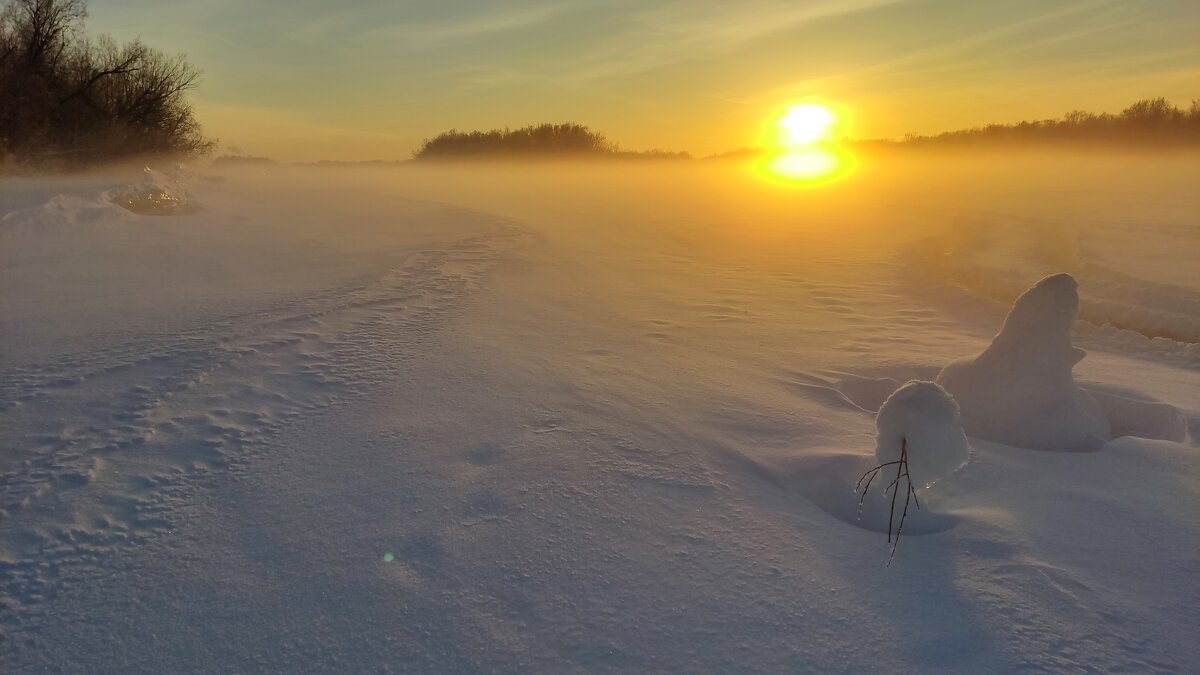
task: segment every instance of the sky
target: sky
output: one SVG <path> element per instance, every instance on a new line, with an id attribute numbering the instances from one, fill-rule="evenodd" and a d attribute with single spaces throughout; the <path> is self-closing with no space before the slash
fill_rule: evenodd
<path id="1" fill-rule="evenodd" d="M 763 127 L 788 103 L 813 100 L 834 103 L 845 115 L 844 134 L 857 138 L 887 138 L 1001 122 L 1057 117 L 1073 109 L 1116 113 L 1137 99 L 1164 96 L 1181 106 L 1200 96 L 1200 5 L 1196 0 L 707 0 L 453 0 L 188 0 L 90 0 L 88 30 L 126 40 L 139 39 L 168 53 L 184 53 L 206 76 L 191 98 L 206 133 L 221 139 L 223 151 L 267 156 L 286 161 L 404 159 L 424 140 L 443 131 L 518 127 L 536 123 L 574 121 L 601 131 L 627 149 L 686 150 L 700 156 L 755 145 Z"/>

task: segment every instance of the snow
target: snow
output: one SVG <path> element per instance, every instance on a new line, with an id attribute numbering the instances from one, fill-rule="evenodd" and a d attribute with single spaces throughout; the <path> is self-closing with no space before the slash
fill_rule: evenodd
<path id="1" fill-rule="evenodd" d="M 903 447 L 906 464 L 914 487 L 930 488 L 932 484 L 949 476 L 966 464 L 969 459 L 969 449 L 958 406 L 952 397 L 937 383 L 913 380 L 897 389 L 884 403 L 876 417 L 877 430 L 875 455 L 881 465 L 900 461 Z"/>
<path id="2" fill-rule="evenodd" d="M 1087 353 L 1072 345 L 1070 330 L 1078 315 L 1079 300 L 1076 280 L 1069 274 L 1061 273 L 1045 277 L 1018 298 L 995 339 L 979 356 L 949 364 L 938 375 L 937 382 L 953 395 L 960 406 L 965 429 L 973 436 L 1010 445 L 1045 450 L 1097 450 L 1110 438 L 1110 422 L 1092 396 L 1080 388 L 1071 373 L 1074 367 Z"/>
<path id="3" fill-rule="evenodd" d="M 185 189 L 181 186 L 184 171 L 181 165 L 176 170 L 177 175 L 172 176 L 145 166 L 145 181 L 118 195 L 105 195 L 108 201 L 136 214 L 162 216 L 183 215 L 195 212 L 196 206 L 189 201 Z"/>
<path id="4" fill-rule="evenodd" d="M 114 202 L 148 180 L 141 169 L 66 178 L 5 178 L 0 187 L 0 655 L 5 672 L 841 672 L 1186 671 L 1200 656 L 1192 636 L 1197 613 L 1200 386 L 1196 344 L 1135 319 L 1117 325 L 1109 308 L 1144 306 L 1183 328 L 1200 296 L 1194 160 L 1088 160 L 900 166 L 819 190 L 788 192 L 723 167 L 278 170 L 214 175 L 204 168 L 162 174 L 198 208 L 168 217 L 132 213 Z M 854 481 L 881 460 L 872 451 L 902 399 L 883 406 L 904 382 L 933 380 L 946 364 L 983 353 L 1020 292 L 1064 270 L 1078 282 L 1081 319 L 1069 322 L 1069 285 L 1060 277 L 1030 309 L 1050 313 L 1001 353 L 1012 371 L 1027 357 L 1045 358 L 1098 404 L 1116 437 L 1087 454 L 1004 444 L 968 432 L 972 461 L 922 490 L 890 568 L 885 499 L 869 499 L 860 517 Z M 919 423 L 945 400 L 934 396 L 897 418 Z"/>

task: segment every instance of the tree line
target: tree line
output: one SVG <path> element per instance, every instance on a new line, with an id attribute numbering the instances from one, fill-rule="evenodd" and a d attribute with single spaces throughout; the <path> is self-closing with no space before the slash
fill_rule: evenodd
<path id="1" fill-rule="evenodd" d="M 90 39 L 83 31 L 88 9 L 84 0 L 7 0 L 0 10 L 0 163 L 9 164 L 63 166 L 147 155 L 182 155 L 209 152 L 216 143 L 204 136 L 184 95 L 198 84 L 201 73 L 181 55 L 171 57 L 136 40 L 122 45 L 106 35 Z"/>
<path id="2" fill-rule="evenodd" d="M 1138 101 L 1116 114 L 1073 111 L 1058 119 L 989 125 L 928 135 L 907 134 L 902 140 L 874 140 L 852 141 L 850 145 L 868 149 L 874 147 L 930 147 L 1116 145 L 1159 148 L 1200 146 L 1200 100 L 1194 100 L 1186 110 L 1162 97 Z M 412 156 L 418 160 L 485 158 L 528 158 L 539 157 L 692 159 L 688 153 L 654 150 L 643 152 L 623 151 L 603 134 L 576 123 L 532 125 L 513 130 L 469 131 L 450 130 L 423 142 Z M 759 156 L 771 150 L 767 148 L 747 148 L 706 158 L 714 160 L 736 160 Z"/>
<path id="3" fill-rule="evenodd" d="M 442 133 L 431 139 L 426 139 L 413 154 L 415 160 L 500 158 L 572 157 L 637 158 L 649 159 L 664 158 L 691 158 L 688 153 L 657 150 L 638 152 L 621 150 L 617 144 L 608 140 L 605 135 L 576 122 L 538 124 L 515 129 L 464 132 L 455 130 Z"/>
<path id="4" fill-rule="evenodd" d="M 1192 101 L 1189 108 L 1183 109 L 1161 97 L 1137 101 L 1118 114 L 1072 111 L 1060 118 L 1035 121 L 1024 121 L 1014 124 L 995 124 L 929 135 L 907 134 L 902 141 L 871 141 L 867 143 L 883 145 L 928 146 L 1098 144 L 1117 144 L 1143 146 L 1158 146 L 1200 145 L 1200 99 Z"/>

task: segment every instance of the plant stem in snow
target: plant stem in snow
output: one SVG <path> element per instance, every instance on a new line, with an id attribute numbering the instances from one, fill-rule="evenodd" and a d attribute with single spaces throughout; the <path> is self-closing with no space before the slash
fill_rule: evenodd
<path id="1" fill-rule="evenodd" d="M 859 501 L 859 512 L 860 518 L 867 491 L 876 476 L 886 467 L 895 465 L 897 469 L 897 476 L 884 490 L 884 496 L 890 489 L 892 492 L 887 533 L 888 542 L 893 544 L 887 565 L 890 566 L 895 554 L 906 517 L 909 503 L 913 502 L 919 510 L 920 506 L 910 475 L 908 465 L 907 440 L 902 438 L 900 459 L 884 463 L 870 469 L 862 475 L 856 484 L 855 491 L 862 489 Z M 902 477 L 906 483 L 906 498 L 899 522 L 896 526 L 894 542 L 892 535 L 895 522 L 894 515 L 899 484 Z"/>

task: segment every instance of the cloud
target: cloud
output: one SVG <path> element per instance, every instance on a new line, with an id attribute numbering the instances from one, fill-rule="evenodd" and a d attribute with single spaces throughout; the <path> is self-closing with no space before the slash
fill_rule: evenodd
<path id="1" fill-rule="evenodd" d="M 581 81 L 627 76 L 701 57 L 706 58 L 728 54 L 774 34 L 789 31 L 814 22 L 894 4 L 905 0 L 831 0 L 805 3 L 757 0 L 752 2 L 721 3 L 674 2 L 666 6 L 646 9 L 633 15 L 627 30 L 606 40 L 602 47 L 575 59 L 573 76 Z"/>
<path id="2" fill-rule="evenodd" d="M 422 50 L 443 46 L 449 43 L 460 43 L 530 28 L 549 22 L 571 11 L 573 6 L 566 3 L 555 3 L 514 9 L 510 7 L 496 7 L 482 13 L 470 14 L 458 14 L 433 20 L 395 23 L 366 31 L 361 38 L 368 40 L 383 40 L 391 42 L 404 49 Z"/>
<path id="3" fill-rule="evenodd" d="M 1075 23 L 1081 14 L 1091 16 L 1101 7 L 1117 5 L 1119 0 L 1090 0 L 1029 16 L 1024 16 L 982 31 L 972 31 L 954 39 L 937 41 L 913 51 L 782 86 L 762 94 L 764 98 L 778 97 L 781 93 L 804 89 L 847 89 L 882 86 L 894 89 L 904 88 L 909 82 L 920 83 L 924 87 L 936 87 L 939 82 L 946 86 L 950 84 L 948 76 L 953 73 L 978 74 L 992 68 L 998 68 L 1010 73 L 1033 70 L 1042 75 L 1063 67 L 1080 67 L 1075 60 L 1055 63 L 1038 62 L 1022 67 L 1012 55 L 1046 41 L 1045 28 L 1056 23 Z M 1076 30 L 1075 40 L 1095 34 L 1098 30 Z M 1062 32 L 1054 31 L 1050 36 L 1060 36 Z"/>

